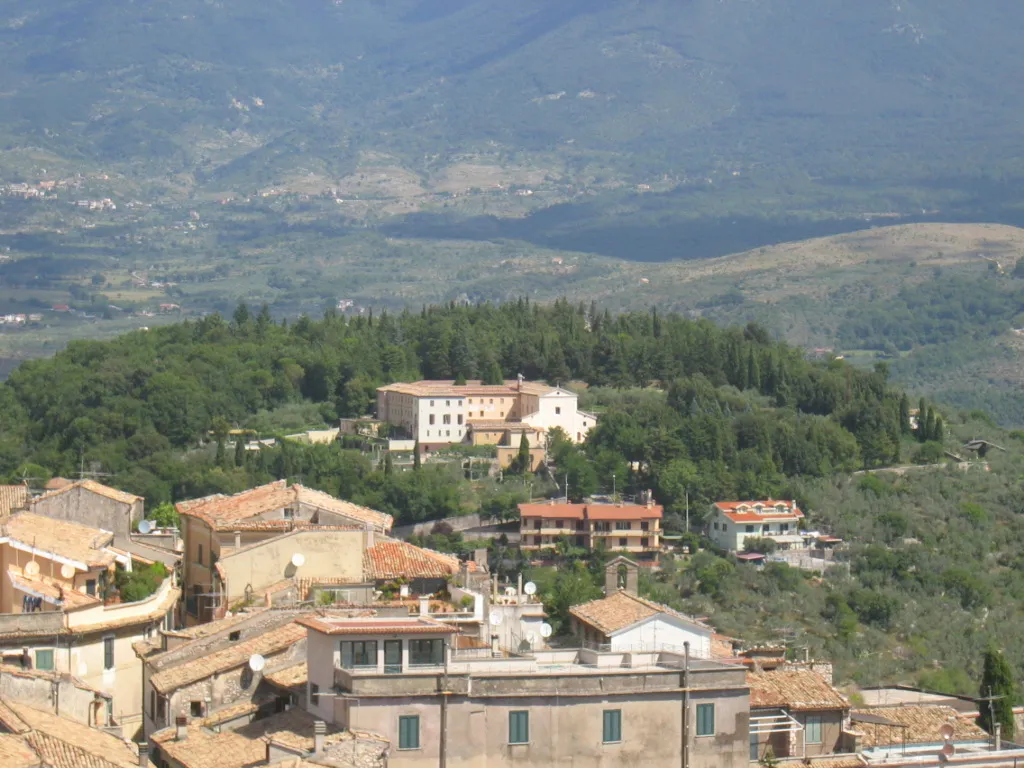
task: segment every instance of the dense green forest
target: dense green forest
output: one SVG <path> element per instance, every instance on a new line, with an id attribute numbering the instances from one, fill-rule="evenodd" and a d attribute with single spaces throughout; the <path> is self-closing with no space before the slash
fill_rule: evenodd
<path id="1" fill-rule="evenodd" d="M 546 307 L 521 301 L 503 305 L 435 307 L 401 314 L 346 318 L 330 313 L 321 321 L 273 322 L 265 310 L 255 314 L 241 304 L 229 321 L 215 314 L 199 321 L 129 334 L 111 342 L 76 342 L 50 360 L 27 362 L 12 374 L 1 390 L 0 472 L 70 473 L 95 461 L 123 485 L 158 501 L 249 484 L 260 478 L 301 475 L 304 481 L 360 497 L 362 487 L 338 485 L 354 474 L 388 485 L 415 482 L 400 475 L 385 481 L 363 458 L 350 460 L 338 450 L 287 445 L 250 457 L 219 452 L 212 462 L 198 444 L 267 414 L 307 402 L 324 421 L 371 412 L 376 386 L 395 380 L 516 376 L 553 381 L 577 380 L 595 388 L 591 405 L 602 413 L 602 423 L 583 450 L 563 440 L 552 445 L 554 459 L 570 473 L 570 494 L 577 497 L 599 489 L 616 468 L 622 489 L 636 490 L 650 483 L 663 501 L 675 510 L 686 487 L 699 499 L 778 493 L 790 475 L 818 476 L 897 461 L 909 403 L 887 384 L 885 368 L 865 372 L 839 362 L 812 365 L 799 351 L 772 340 L 757 326 L 724 330 L 708 322 L 651 312 L 616 315 L 562 301 Z M 429 512 L 410 502 L 382 503 L 401 519 L 423 519 Z M 633 393 L 600 395 L 598 388 L 629 388 Z"/>

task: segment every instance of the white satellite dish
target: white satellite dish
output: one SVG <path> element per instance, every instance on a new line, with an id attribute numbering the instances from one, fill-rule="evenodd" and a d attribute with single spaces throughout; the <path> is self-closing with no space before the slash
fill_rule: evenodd
<path id="1" fill-rule="evenodd" d="M 303 566 L 305 562 L 305 556 L 301 553 L 294 553 L 291 558 L 291 564 L 297 568 Z"/>
<path id="2" fill-rule="evenodd" d="M 498 626 L 502 624 L 503 618 L 502 614 L 498 611 L 492 610 L 489 615 L 489 622 L 491 626 Z"/>
<path id="3" fill-rule="evenodd" d="M 540 627 L 540 633 L 541 637 L 545 638 L 549 638 L 553 633 L 553 629 L 550 624 L 544 622 Z"/>
<path id="4" fill-rule="evenodd" d="M 250 655 L 248 662 L 249 668 L 254 672 L 259 672 L 263 670 L 266 664 L 265 658 L 261 655 L 257 654 Z"/>
<path id="5" fill-rule="evenodd" d="M 940 734 L 944 740 L 948 740 L 952 738 L 955 732 L 954 726 L 949 723 L 944 723 L 940 728 Z"/>
<path id="6" fill-rule="evenodd" d="M 71 579 L 75 576 L 76 570 L 73 565 L 67 564 L 61 565 L 60 575 L 65 579 Z"/>
<path id="7" fill-rule="evenodd" d="M 149 520 L 145 520 L 140 521 L 138 525 L 138 530 L 140 534 L 147 534 L 151 533 L 154 529 L 154 524 Z"/>
<path id="8" fill-rule="evenodd" d="M 514 587 L 509 586 L 505 588 L 504 592 L 507 597 L 514 597 L 517 593 Z"/>
<path id="9" fill-rule="evenodd" d="M 529 596 L 536 594 L 537 590 L 536 584 L 531 581 L 526 583 L 523 589 L 525 594 Z"/>
<path id="10" fill-rule="evenodd" d="M 32 560 L 24 566 L 24 573 L 29 576 L 32 577 L 39 575 L 40 571 L 40 566 L 36 561 Z"/>

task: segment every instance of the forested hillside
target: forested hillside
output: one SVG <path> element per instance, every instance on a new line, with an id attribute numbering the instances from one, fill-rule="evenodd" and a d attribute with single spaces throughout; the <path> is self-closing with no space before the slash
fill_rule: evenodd
<path id="1" fill-rule="evenodd" d="M 595 404 L 604 419 L 589 448 L 599 462 L 643 462 L 657 486 L 669 488 L 668 473 L 693 472 L 694 493 L 709 499 L 724 493 L 773 494 L 788 474 L 820 475 L 898 460 L 909 404 L 887 385 L 885 371 L 866 372 L 836 362 L 828 365 L 807 363 L 800 351 L 775 342 L 756 326 L 733 330 L 653 312 L 616 315 L 562 301 L 546 307 L 521 301 L 499 306 L 435 307 L 414 313 L 346 318 L 329 313 L 324 320 L 276 324 L 265 310 L 254 315 L 242 304 L 230 321 L 216 315 L 194 322 L 129 334 L 111 342 L 77 342 L 51 360 L 28 362 L 15 371 L 0 391 L 3 400 L 0 471 L 14 473 L 26 461 L 52 472 L 72 473 L 83 462 L 97 462 L 125 484 L 155 500 L 206 490 L 207 480 L 178 476 L 185 464 L 170 457 L 195 447 L 212 430 L 246 425 L 259 416 L 301 403 L 315 404 L 323 421 L 371 412 L 376 387 L 387 382 L 422 378 L 524 377 L 554 381 L 578 380 L 594 387 L 664 387 L 668 395 L 641 392 L 635 400 Z"/>

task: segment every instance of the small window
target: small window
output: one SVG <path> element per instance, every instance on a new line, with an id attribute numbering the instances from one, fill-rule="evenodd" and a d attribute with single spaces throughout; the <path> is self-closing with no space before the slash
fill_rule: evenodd
<path id="1" fill-rule="evenodd" d="M 538 535 L 537 534 L 534 538 L 534 542 L 536 546 L 541 546 L 542 542 L 542 536 Z"/>
<path id="2" fill-rule="evenodd" d="M 642 548 L 647 548 L 649 545 L 649 539 L 645 537 L 644 537 L 640 539 L 640 544 Z"/>
<path id="3" fill-rule="evenodd" d="M 715 704 L 698 704 L 696 708 L 696 736 L 713 736 L 715 733 Z"/>
<path id="4" fill-rule="evenodd" d="M 450 430 L 446 430 L 445 433 L 446 437 L 450 437 L 451 433 Z"/>
<path id="5" fill-rule="evenodd" d="M 315 683 L 310 683 L 310 703 L 314 706 L 319 704 L 319 685 Z"/>
<path id="6" fill-rule="evenodd" d="M 430 407 L 434 407 L 435 406 L 435 402 L 434 400 L 430 400 Z"/>
<path id="7" fill-rule="evenodd" d="M 489 398 L 489 404 L 493 405 L 494 401 L 492 397 L 490 400 Z"/>
<path id="8" fill-rule="evenodd" d="M 539 531 L 542 527 L 542 521 L 539 519 L 534 519 L 533 524 L 534 522 L 534 529 Z"/>
<path id="9" fill-rule="evenodd" d="M 482 409 L 479 413 L 481 418 L 485 417 L 484 416 L 484 412 Z"/>
<path id="10" fill-rule="evenodd" d="M 789 528 L 789 524 L 787 523 L 782 523 L 784 524 L 780 524 L 780 532 L 788 532 Z"/>
<path id="11" fill-rule="evenodd" d="M 451 406 L 451 402 L 450 400 L 446 400 L 446 407 L 450 407 Z"/>
<path id="12" fill-rule="evenodd" d="M 745 528 L 745 532 L 748 533 L 754 533 L 755 531 L 755 526 L 753 525 L 746 525 Z"/>
<path id="13" fill-rule="evenodd" d="M 419 716 L 399 716 L 399 744 L 398 748 L 401 750 L 412 750 L 420 748 L 420 729 Z"/>
<path id="14" fill-rule="evenodd" d="M 603 743 L 614 743 L 622 741 L 621 715 L 621 710 L 605 710 L 603 713 Z"/>
<path id="15" fill-rule="evenodd" d="M 556 415 L 560 415 L 561 413 L 561 408 L 557 406 L 555 408 L 555 413 Z"/>
<path id="16" fill-rule="evenodd" d="M 95 579 L 87 579 L 86 582 L 86 593 L 90 596 L 96 596 L 96 585 L 97 583 Z"/>
<path id="17" fill-rule="evenodd" d="M 649 529 L 649 522 L 647 521 L 642 521 L 640 525 L 640 529 L 643 531 L 648 531 Z"/>
<path id="18" fill-rule="evenodd" d="M 472 398 L 468 398 L 468 404 L 472 405 L 473 404 L 473 400 Z"/>
<path id="19" fill-rule="evenodd" d="M 713 525 L 714 530 L 718 530 L 719 529 L 719 525 L 718 522 L 714 522 Z"/>
<path id="20" fill-rule="evenodd" d="M 103 638 L 104 648 L 104 669 L 109 670 L 114 669 L 115 663 L 114 655 L 115 645 L 115 636 L 107 636 Z"/>
<path id="21" fill-rule="evenodd" d="M 766 524 L 762 526 L 762 532 L 767 535 L 770 531 L 770 524 Z"/>
<path id="22" fill-rule="evenodd" d="M 563 521 L 559 520 L 555 520 L 555 528 L 560 529 L 563 527 Z"/>
<path id="23" fill-rule="evenodd" d="M 196 718 L 201 718 L 203 715 L 203 701 L 190 701 L 190 713 L 191 717 Z"/>
<path id="24" fill-rule="evenodd" d="M 35 668 L 39 670 L 48 671 L 52 671 L 54 668 L 54 652 L 51 648 L 46 650 L 35 650 Z"/>
<path id="25" fill-rule="evenodd" d="M 463 415 L 458 413 L 457 418 L 457 424 L 462 426 L 463 422 Z"/>
<path id="26" fill-rule="evenodd" d="M 813 715 L 807 715 L 805 723 L 805 743 L 819 745 L 823 742 L 822 731 L 822 721 L 821 716 Z"/>
<path id="27" fill-rule="evenodd" d="M 197 549 L 197 557 L 196 561 L 198 565 L 203 565 L 204 561 L 203 552 L 203 548 L 202 544 L 198 544 Z"/>
<path id="28" fill-rule="evenodd" d="M 628 545 L 628 539 L 624 537 L 620 537 L 619 540 L 619 547 L 627 547 Z"/>
<path id="29" fill-rule="evenodd" d="M 631 530 L 631 524 L 627 521 L 616 521 L 615 526 L 616 530 Z"/>
<path id="30" fill-rule="evenodd" d="M 284 519 L 289 520 L 293 519 L 294 515 L 294 511 L 290 508 L 285 508 L 282 510 Z"/>
<path id="31" fill-rule="evenodd" d="M 430 413 L 429 418 L 429 424 L 434 426 L 435 422 L 435 415 Z"/>
<path id="32" fill-rule="evenodd" d="M 236 630 L 229 633 L 229 641 L 239 641 L 241 634 L 241 630 Z"/>
<path id="33" fill-rule="evenodd" d="M 525 744 L 529 743 L 529 711 L 511 711 L 509 714 L 509 744 Z"/>

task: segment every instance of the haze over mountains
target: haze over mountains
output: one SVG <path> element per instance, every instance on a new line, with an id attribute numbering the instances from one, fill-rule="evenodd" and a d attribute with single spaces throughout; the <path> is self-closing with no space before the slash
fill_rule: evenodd
<path id="1" fill-rule="evenodd" d="M 0 357 L 46 353 L 69 338 L 107 334 L 139 325 L 128 315 L 169 303 L 187 314 L 230 309 L 240 298 L 282 314 L 317 313 L 343 299 L 362 307 L 566 295 L 634 307 L 652 303 L 730 322 L 756 318 L 795 343 L 882 351 L 887 324 L 877 316 L 904 287 L 957 308 L 944 343 L 961 346 L 918 364 L 921 347 L 934 347 L 939 320 L 903 334 L 888 354 L 905 382 L 966 405 L 987 404 L 1009 423 L 1024 422 L 1024 407 L 1010 391 L 1021 376 L 1014 339 L 1019 283 L 1010 277 L 1020 239 L 1015 231 L 941 230 L 946 250 L 925 230 L 869 239 L 877 258 L 809 259 L 790 298 L 779 303 L 768 279 L 776 253 L 832 253 L 831 242 L 760 252 L 774 244 L 851 232 L 880 224 L 995 222 L 1022 227 L 1020 130 L 1024 109 L 1016 95 L 1024 75 L 1024 5 L 1010 0 L 416 0 L 175 0 L 6 0 L 0 7 L 0 245 L 0 315 L 66 304 L 97 317 L 92 327 L 56 320 L 44 329 L 0 337 Z M 715 266 L 689 273 L 686 263 L 743 253 L 734 280 Z M 973 398 L 964 368 L 999 371 Z M 1000 273 L 989 274 L 986 258 L 1001 260 Z"/>

